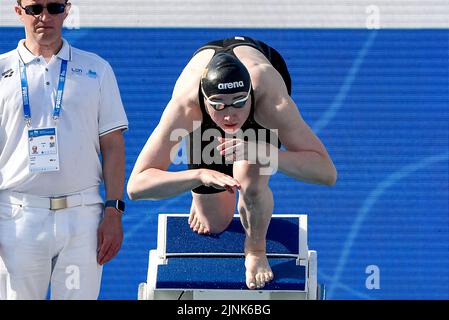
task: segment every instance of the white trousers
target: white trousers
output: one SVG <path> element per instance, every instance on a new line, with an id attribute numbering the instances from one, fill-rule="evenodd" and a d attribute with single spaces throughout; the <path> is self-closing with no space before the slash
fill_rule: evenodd
<path id="1" fill-rule="evenodd" d="M 97 262 L 97 231 L 102 215 L 103 208 L 101 204 L 84 205 L 55 211 L 46 209 L 26 207 L 8 203 L 0 202 L 0 299 L 23 300 L 31 299 L 35 300 L 46 299 L 49 286 L 51 294 L 51 299 L 72 299 L 89 300 L 98 298 L 101 280 L 102 268 Z"/>

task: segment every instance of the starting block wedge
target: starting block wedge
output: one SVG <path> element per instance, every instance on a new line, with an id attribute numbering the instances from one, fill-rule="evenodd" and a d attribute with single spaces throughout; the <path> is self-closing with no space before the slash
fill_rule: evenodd
<path id="1" fill-rule="evenodd" d="M 253 290 L 248 289 L 245 284 L 244 247 L 245 233 L 237 214 L 227 229 L 219 235 L 199 235 L 190 229 L 188 223 L 188 214 L 159 214 L 157 248 L 150 251 L 147 277 L 147 281 L 139 285 L 138 300 L 157 300 L 162 299 L 179 300 L 183 299 L 204 300 L 236 300 L 303 299 L 324 299 L 324 287 L 317 284 L 317 252 L 307 248 L 307 214 L 273 214 L 266 237 L 267 247 L 267 256 L 275 278 L 261 289 Z"/>

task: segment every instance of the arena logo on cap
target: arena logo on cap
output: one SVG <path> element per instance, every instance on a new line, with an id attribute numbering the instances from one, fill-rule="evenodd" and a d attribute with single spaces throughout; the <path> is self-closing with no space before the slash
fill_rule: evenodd
<path id="1" fill-rule="evenodd" d="M 218 85 L 218 89 L 221 90 L 228 89 L 232 89 L 237 88 L 244 87 L 244 82 L 242 81 L 234 81 L 236 82 L 223 83 L 219 83 Z"/>

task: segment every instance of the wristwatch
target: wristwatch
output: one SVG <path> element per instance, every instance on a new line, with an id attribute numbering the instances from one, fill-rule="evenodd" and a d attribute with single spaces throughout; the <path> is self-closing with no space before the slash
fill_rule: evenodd
<path id="1" fill-rule="evenodd" d="M 124 212 L 125 208 L 125 202 L 121 200 L 107 200 L 105 203 L 105 208 L 108 207 L 112 207 L 121 212 L 122 213 Z"/>

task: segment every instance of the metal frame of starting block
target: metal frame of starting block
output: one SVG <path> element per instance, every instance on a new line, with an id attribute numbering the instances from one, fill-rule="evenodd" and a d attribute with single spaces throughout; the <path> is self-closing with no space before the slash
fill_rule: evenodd
<path id="1" fill-rule="evenodd" d="M 158 221 L 158 230 L 157 249 L 150 250 L 147 278 L 147 282 L 139 284 L 138 293 L 138 300 L 285 300 L 289 299 L 306 300 L 325 299 L 325 290 L 324 285 L 319 285 L 317 279 L 317 251 L 307 249 L 307 215 L 301 214 L 273 214 L 267 236 L 267 256 L 276 278 L 264 288 L 253 290 L 247 289 L 244 279 L 240 286 L 235 281 L 231 284 L 225 283 L 231 278 L 226 278 L 220 282 L 214 283 L 213 273 L 209 274 L 211 281 L 199 285 L 191 266 L 194 262 L 206 268 L 203 264 L 213 262 L 218 269 L 221 263 L 229 269 L 244 265 L 243 240 L 244 236 L 242 227 L 238 215 L 235 215 L 229 228 L 216 237 L 199 235 L 190 230 L 187 222 L 189 214 L 159 214 Z M 161 278 L 169 272 L 181 281 L 167 281 Z M 274 267 L 284 271 L 284 275 L 278 278 Z M 288 279 L 293 278 L 293 283 L 285 283 L 281 278 Z M 166 267 L 172 265 L 175 270 L 167 271 Z M 273 267 L 272 261 L 281 261 L 278 265 Z M 216 278 L 223 276 L 222 272 L 218 272 Z M 295 279 L 299 279 L 299 283 L 294 283 Z M 201 274 L 207 273 L 202 269 Z M 278 236 L 284 239 L 277 239 Z M 224 267 L 222 271 L 226 273 Z"/>

